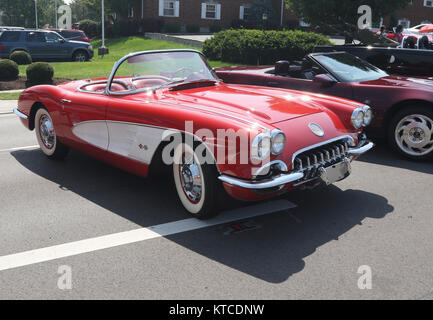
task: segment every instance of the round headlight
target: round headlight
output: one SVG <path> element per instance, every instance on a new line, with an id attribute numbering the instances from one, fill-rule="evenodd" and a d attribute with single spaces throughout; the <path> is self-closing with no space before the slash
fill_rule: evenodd
<path id="1" fill-rule="evenodd" d="M 373 114 L 372 110 L 369 106 L 365 106 L 363 107 L 364 119 L 363 126 L 367 126 L 370 125 L 373 119 Z"/>
<path id="2" fill-rule="evenodd" d="M 262 160 L 266 158 L 270 155 L 271 149 L 271 137 L 266 133 L 259 133 L 254 139 L 251 146 L 251 156 L 255 159 Z"/>
<path id="3" fill-rule="evenodd" d="M 284 133 L 282 131 L 278 130 L 274 130 L 271 134 L 271 153 L 274 155 L 278 155 L 282 153 L 285 147 L 286 141 L 286 137 Z"/>
<path id="4" fill-rule="evenodd" d="M 352 124 L 355 129 L 359 129 L 363 126 L 364 122 L 364 113 L 361 108 L 358 108 L 354 110 L 351 117 Z"/>

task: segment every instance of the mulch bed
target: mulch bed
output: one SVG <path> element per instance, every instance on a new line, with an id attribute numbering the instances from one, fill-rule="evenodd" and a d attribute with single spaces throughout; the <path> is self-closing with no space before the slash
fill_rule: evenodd
<path id="1" fill-rule="evenodd" d="M 13 90 L 25 89 L 32 86 L 32 84 L 28 83 L 26 77 L 19 77 L 19 79 L 18 80 L 10 81 L 0 81 L 0 91 Z M 70 79 L 63 79 L 55 78 L 52 83 L 46 83 L 48 84 L 57 85 L 64 82 L 71 81 Z"/>

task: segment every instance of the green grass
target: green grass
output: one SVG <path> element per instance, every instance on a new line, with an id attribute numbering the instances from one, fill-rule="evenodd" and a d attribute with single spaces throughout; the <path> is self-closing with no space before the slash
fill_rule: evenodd
<path id="1" fill-rule="evenodd" d="M 0 93 L 0 100 L 18 100 L 18 98 L 20 94 L 21 93 Z"/>
<path id="2" fill-rule="evenodd" d="M 53 67 L 55 71 L 54 78 L 77 79 L 104 77 L 108 77 L 115 61 L 128 54 L 133 52 L 150 50 L 171 49 L 191 49 L 191 47 L 171 42 L 156 40 L 140 37 L 123 37 L 125 38 L 107 39 L 106 42 L 106 47 L 110 49 L 110 54 L 104 57 L 97 56 L 97 50 L 101 45 L 101 40 L 91 41 L 95 51 L 95 57 L 89 62 L 60 62 L 50 63 Z M 217 61 L 208 61 L 213 68 L 230 64 Z M 26 70 L 27 66 L 19 66 L 21 76 L 26 76 Z"/>

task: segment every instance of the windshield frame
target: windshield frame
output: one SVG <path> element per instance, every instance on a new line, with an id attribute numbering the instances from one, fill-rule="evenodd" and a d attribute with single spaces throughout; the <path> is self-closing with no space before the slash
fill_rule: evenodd
<path id="1" fill-rule="evenodd" d="M 319 63 L 321 62 L 314 57 L 319 56 L 327 56 L 339 54 L 345 54 L 350 55 L 358 59 L 364 63 L 377 69 L 384 73 L 383 78 L 390 75 L 385 71 L 360 58 L 347 52 L 343 51 L 339 51 L 337 52 L 313 53 L 308 55 L 308 58 L 325 70 L 341 83 L 357 83 L 367 81 L 372 81 L 380 79 L 382 77 L 376 78 L 370 78 L 357 81 L 351 80 L 353 81 L 347 81 L 332 70 L 331 70 L 321 63 Z"/>
<path id="2" fill-rule="evenodd" d="M 153 91 L 157 90 L 160 86 L 155 87 L 151 88 L 138 89 L 134 90 L 117 92 L 110 91 L 110 88 L 119 67 L 127 60 L 133 57 L 145 54 L 166 53 L 185 52 L 196 53 L 200 55 L 203 59 L 204 64 L 208 69 L 210 73 L 214 76 L 216 82 L 221 81 L 218 77 L 215 72 L 208 63 L 206 58 L 202 52 L 196 50 L 190 49 L 170 49 L 168 50 L 153 50 L 137 52 L 129 54 L 123 57 L 115 63 L 113 67 L 107 82 L 106 88 L 104 93 L 107 95 L 115 95 L 119 96 Z M 167 88 L 172 87 L 168 84 L 161 87 Z M 180 84 L 178 83 L 173 83 L 173 86 Z"/>

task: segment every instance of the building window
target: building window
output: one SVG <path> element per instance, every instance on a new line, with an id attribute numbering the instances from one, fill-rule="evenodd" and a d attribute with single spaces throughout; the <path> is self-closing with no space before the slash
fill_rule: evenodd
<path id="1" fill-rule="evenodd" d="M 172 17 L 179 17 L 179 0 L 159 0 L 159 16 Z"/>
<path id="2" fill-rule="evenodd" d="M 133 7 L 129 7 L 128 10 L 128 18 L 133 18 L 134 16 L 134 9 Z"/>
<path id="3" fill-rule="evenodd" d="M 240 7 L 240 17 L 239 15 L 240 20 L 244 20 L 246 21 L 250 20 L 251 16 L 251 6 L 249 5 L 244 5 Z"/>
<path id="4" fill-rule="evenodd" d="M 433 0 L 424 0 L 424 6 L 427 7 L 433 7 Z"/>
<path id="5" fill-rule="evenodd" d="M 220 20 L 221 16 L 221 6 L 220 4 L 211 2 L 212 3 L 202 3 L 202 19 L 211 19 Z"/>
<path id="6" fill-rule="evenodd" d="M 398 20 L 398 25 L 402 25 L 404 29 L 405 28 L 410 28 L 410 20 L 409 20 L 405 18 L 403 19 Z"/>

